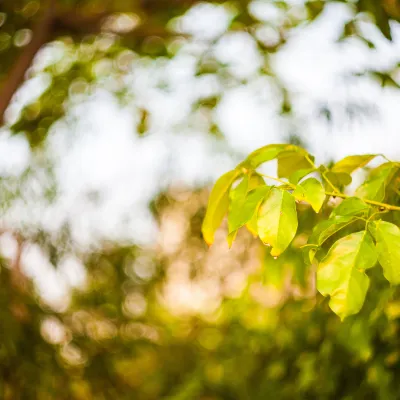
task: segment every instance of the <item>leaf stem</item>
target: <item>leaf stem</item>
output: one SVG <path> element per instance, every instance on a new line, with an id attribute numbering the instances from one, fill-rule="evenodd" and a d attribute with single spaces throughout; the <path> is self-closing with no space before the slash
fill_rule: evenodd
<path id="1" fill-rule="evenodd" d="M 385 210 L 392 211 L 400 211 L 400 207 L 398 206 L 392 205 L 385 203 L 375 201 L 361 198 L 361 200 L 368 204 L 385 208 Z M 326 196 L 331 196 L 343 198 L 355 197 L 353 196 L 347 195 L 338 191 L 332 183 L 326 178 L 322 172 L 322 175 L 330 186 L 334 189 L 334 192 L 325 191 Z M 264 174 L 260 173 L 258 174 L 264 177 L 276 181 L 289 186 L 294 189 L 296 189 L 296 185 L 286 181 Z M 309 158 L 308 161 L 313 164 Z"/>
<path id="2" fill-rule="evenodd" d="M 332 189 L 335 192 L 339 192 L 339 191 L 333 184 L 326 175 L 326 173 L 321 171 L 321 175 L 323 178 Z M 317 170 L 318 170 L 318 168 L 314 162 L 311 159 L 307 153 L 305 156 L 306 160 L 310 163 L 311 166 Z"/>
<path id="3" fill-rule="evenodd" d="M 388 204 L 375 201 L 361 198 L 361 200 L 368 204 L 369 204 L 385 208 L 387 210 L 396 211 L 400 211 L 400 207 Z M 342 198 L 346 198 L 353 197 L 355 196 L 350 196 L 342 193 L 332 192 L 324 192 L 329 196 L 334 196 Z"/>
<path id="4" fill-rule="evenodd" d="M 287 185 L 294 189 L 296 189 L 296 185 L 293 184 L 287 181 L 282 180 L 278 178 L 273 177 L 265 174 L 259 173 L 258 174 L 268 179 L 270 179 L 281 183 L 285 185 Z"/>
<path id="5" fill-rule="evenodd" d="M 333 184 L 326 175 L 325 171 L 324 173 L 323 171 L 321 174 L 323 178 L 333 190 L 335 192 L 340 193 L 340 192 Z"/>

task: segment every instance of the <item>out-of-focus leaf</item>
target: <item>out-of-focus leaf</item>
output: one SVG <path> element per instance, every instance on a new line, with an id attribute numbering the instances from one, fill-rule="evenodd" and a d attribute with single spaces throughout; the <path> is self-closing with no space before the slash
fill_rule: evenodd
<path id="1" fill-rule="evenodd" d="M 303 259 L 306 264 L 311 264 L 314 260 L 316 254 L 318 250 L 318 245 L 312 244 L 307 244 L 303 246 L 302 245 L 301 250 L 303 254 Z"/>
<path id="2" fill-rule="evenodd" d="M 326 220 L 322 221 L 315 226 L 310 237 L 308 241 L 311 244 L 316 244 L 320 246 L 330 237 L 340 230 L 346 227 L 357 220 L 354 216 L 337 216 Z"/>
<path id="3" fill-rule="evenodd" d="M 261 186 L 248 193 L 248 195 L 241 204 L 241 205 L 232 215 L 230 214 L 228 218 L 229 224 L 229 231 L 230 233 L 244 225 L 250 221 L 256 213 L 262 201 L 271 189 L 269 186 Z"/>
<path id="4" fill-rule="evenodd" d="M 400 284 L 400 230 L 398 226 L 382 220 L 373 223 L 377 250 L 379 263 L 381 264 L 385 278 L 392 284 Z"/>
<path id="5" fill-rule="evenodd" d="M 336 172 L 328 171 L 324 174 L 326 174 L 326 176 L 333 185 L 338 188 L 346 186 L 352 183 L 352 179 L 351 175 L 345 172 Z M 332 187 L 328 186 L 329 190 L 330 189 Z"/>
<path id="6" fill-rule="evenodd" d="M 315 168 L 307 168 L 305 169 L 301 169 L 294 172 L 289 178 L 289 182 L 290 182 L 297 185 L 299 181 L 309 174 L 315 171 Z"/>
<path id="7" fill-rule="evenodd" d="M 245 175 L 239 184 L 235 188 L 231 188 L 229 195 L 228 218 L 228 244 L 230 249 L 236 237 L 238 226 L 236 228 L 237 220 L 242 216 L 242 210 L 244 205 L 249 185 L 249 176 Z"/>
<path id="8" fill-rule="evenodd" d="M 297 151 L 288 150 L 280 153 L 278 157 L 278 177 L 289 177 L 299 170 L 308 169 L 312 166 L 310 162 L 307 158 L 308 156 L 312 162 L 315 158 L 307 154 L 304 150 L 302 151 L 297 150 Z"/>
<path id="9" fill-rule="evenodd" d="M 293 193 L 293 195 L 297 200 L 302 201 L 306 201 L 311 205 L 315 212 L 319 212 L 323 204 L 326 197 L 324 189 L 321 183 L 317 179 L 313 178 L 309 178 L 303 182 L 298 185 Z"/>
<path id="10" fill-rule="evenodd" d="M 247 193 L 249 184 L 249 176 L 245 175 L 242 180 L 235 188 L 231 188 L 229 195 L 229 202 L 228 225 L 228 230 L 229 234 L 238 229 L 237 222 L 240 218 L 242 214 L 242 210 L 245 203 Z"/>
<path id="11" fill-rule="evenodd" d="M 371 173 L 369 179 L 365 181 L 362 185 L 358 187 L 355 193 L 356 196 L 365 199 L 377 201 L 382 201 L 385 197 L 385 193 L 387 184 L 390 180 L 398 168 L 396 164 L 389 162 L 374 169 Z"/>
<path id="12" fill-rule="evenodd" d="M 272 144 L 263 147 L 253 152 L 249 155 L 245 161 L 245 164 L 250 164 L 254 168 L 256 168 L 263 163 L 274 159 L 283 151 L 292 149 L 295 146 L 286 144 Z"/>
<path id="13" fill-rule="evenodd" d="M 229 249 L 231 248 L 236 238 L 238 231 L 239 230 L 235 230 L 235 231 L 229 233 L 227 237 L 227 240 Z"/>
<path id="14" fill-rule="evenodd" d="M 359 312 L 364 302 L 369 285 L 369 278 L 363 271 L 374 266 L 377 260 L 377 255 L 375 247 L 370 235 L 366 230 L 361 232 L 353 233 L 337 241 L 329 251 L 327 255 L 321 262 L 318 267 L 317 278 L 317 288 L 320 293 L 325 296 L 330 295 L 330 307 L 342 320 L 348 316 Z"/>
<path id="15" fill-rule="evenodd" d="M 234 181 L 238 178 L 240 172 L 236 170 L 228 172 L 220 177 L 215 184 L 211 192 L 206 214 L 202 226 L 202 232 L 205 240 L 210 246 L 213 242 L 215 232 L 221 223 L 224 216 L 228 210 L 229 200 L 229 190 Z"/>
<path id="16" fill-rule="evenodd" d="M 331 171 L 337 173 L 346 173 L 350 174 L 356 170 L 363 167 L 369 163 L 373 159 L 377 156 L 369 153 L 368 155 L 359 155 L 349 156 L 339 161 L 332 167 Z"/>
<path id="17" fill-rule="evenodd" d="M 250 191 L 260 186 L 264 186 L 265 185 L 265 181 L 262 176 L 257 173 L 252 173 L 249 180 L 248 191 Z"/>
<path id="18" fill-rule="evenodd" d="M 247 228 L 254 237 L 256 237 L 258 236 L 257 223 L 258 225 L 257 219 L 258 221 L 258 215 L 256 211 L 253 216 L 248 222 L 246 225 Z"/>
<path id="19" fill-rule="evenodd" d="M 280 255 L 289 245 L 296 233 L 298 224 L 296 206 L 294 197 L 287 192 L 274 188 L 269 193 L 264 201 L 261 205 L 258 214 L 257 230 L 260 238 L 265 244 L 272 246 L 271 255 L 275 257 Z"/>
<path id="20" fill-rule="evenodd" d="M 371 208 L 371 207 L 358 197 L 351 197 L 343 200 L 331 213 L 331 217 L 340 216 L 353 216 L 358 215 L 367 211 Z"/>

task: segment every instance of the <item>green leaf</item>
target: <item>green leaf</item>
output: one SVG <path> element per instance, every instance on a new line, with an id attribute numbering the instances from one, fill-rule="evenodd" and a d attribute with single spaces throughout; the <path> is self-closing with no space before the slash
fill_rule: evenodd
<path id="1" fill-rule="evenodd" d="M 338 162 L 332 167 L 331 171 L 337 173 L 346 173 L 350 174 L 356 170 L 363 167 L 369 163 L 373 159 L 377 156 L 373 154 L 369 154 L 367 155 L 358 155 L 350 156 L 346 157 Z"/>
<path id="2" fill-rule="evenodd" d="M 400 284 L 400 231 L 399 227 L 391 223 L 379 220 L 373 224 L 377 250 L 379 263 L 381 264 L 385 278 L 392 284 Z"/>
<path id="3" fill-rule="evenodd" d="M 383 200 L 385 196 L 385 187 L 386 177 L 378 177 L 369 180 L 364 183 L 359 187 L 357 189 L 355 193 L 356 196 L 364 199 L 378 201 L 378 202 Z"/>
<path id="4" fill-rule="evenodd" d="M 358 187 L 355 193 L 356 196 L 365 199 L 377 201 L 382 201 L 385 197 L 386 186 L 398 169 L 397 165 L 393 163 L 389 162 L 378 167 L 371 171 L 369 179 L 364 182 L 360 187 Z"/>
<path id="5" fill-rule="evenodd" d="M 313 261 L 318 250 L 319 249 L 317 245 L 313 244 L 307 244 L 303 246 L 302 245 L 301 250 L 303 254 L 303 259 L 306 264 L 311 264 Z"/>
<path id="6" fill-rule="evenodd" d="M 250 191 L 260 186 L 264 186 L 266 185 L 265 181 L 261 175 L 256 172 L 253 172 L 251 175 L 249 180 L 248 191 Z"/>
<path id="7" fill-rule="evenodd" d="M 258 214 L 257 229 L 260 239 L 266 244 L 272 246 L 271 255 L 275 257 L 280 255 L 289 245 L 296 233 L 298 225 L 296 206 L 294 197 L 287 192 L 274 188 L 272 188 L 265 200 L 261 205 Z"/>
<path id="8" fill-rule="evenodd" d="M 331 217 L 338 216 L 352 216 L 357 215 L 369 210 L 370 206 L 363 201 L 357 197 L 350 197 L 343 200 L 331 213 Z"/>
<path id="9" fill-rule="evenodd" d="M 234 241 L 235 241 L 238 231 L 239 230 L 236 230 L 228 234 L 227 240 L 229 249 L 232 247 Z"/>
<path id="10" fill-rule="evenodd" d="M 239 200 L 235 205 L 236 208 L 229 213 L 228 217 L 229 233 L 230 233 L 238 229 L 250 221 L 257 210 L 262 201 L 270 190 L 272 188 L 264 185 L 257 188 L 248 193 L 246 197 Z"/>
<path id="11" fill-rule="evenodd" d="M 256 168 L 263 163 L 275 159 L 282 151 L 291 149 L 296 146 L 285 144 L 272 144 L 263 147 L 251 153 L 247 158 L 243 164 L 250 164 L 254 168 Z"/>
<path id="12" fill-rule="evenodd" d="M 289 178 L 289 182 L 294 184 L 297 185 L 299 181 L 309 174 L 315 171 L 317 169 L 313 168 L 308 168 L 304 169 L 301 169 L 294 172 Z"/>
<path id="13" fill-rule="evenodd" d="M 345 172 L 338 172 L 326 171 L 326 176 L 333 185 L 338 188 L 351 184 L 352 180 L 352 179 L 351 175 Z M 332 188 L 328 186 L 326 186 L 330 189 Z"/>
<path id="14" fill-rule="evenodd" d="M 206 214 L 202 226 L 202 232 L 205 240 L 210 246 L 213 242 L 215 232 L 221 223 L 228 209 L 229 201 L 229 190 L 234 181 L 235 181 L 241 172 L 234 170 L 229 172 L 228 172 L 220 177 L 215 184 L 211 192 Z"/>
<path id="15" fill-rule="evenodd" d="M 337 216 L 326 220 L 322 221 L 314 227 L 313 231 L 308 240 L 309 244 L 315 244 L 320 246 L 329 238 L 340 230 L 346 227 L 357 220 L 354 216 Z"/>
<path id="16" fill-rule="evenodd" d="M 235 225 L 237 225 L 236 221 L 240 218 L 242 214 L 242 210 L 245 202 L 249 184 L 249 176 L 245 175 L 242 180 L 235 188 L 231 188 L 229 195 L 229 201 L 228 224 L 228 233 L 230 234 L 240 227 Z"/>
<path id="17" fill-rule="evenodd" d="M 247 228 L 254 237 L 257 237 L 258 235 L 257 224 L 258 226 L 258 214 L 256 211 L 253 216 L 248 222 L 246 225 Z"/>
<path id="18" fill-rule="evenodd" d="M 326 195 L 323 187 L 321 183 L 317 179 L 313 178 L 309 178 L 298 185 L 293 193 L 293 195 L 297 200 L 302 201 L 306 201 L 311 205 L 315 212 L 319 212 L 324 202 Z"/>
<path id="19" fill-rule="evenodd" d="M 314 159 L 314 157 L 308 155 L 305 150 L 299 151 L 287 150 L 289 151 L 284 151 L 279 154 L 278 159 L 278 177 L 289 177 L 293 175 L 296 171 L 304 169 L 309 169 L 313 165 L 308 161 L 307 156 L 312 162 Z"/>
<path id="20" fill-rule="evenodd" d="M 366 230 L 361 232 L 353 233 L 337 241 L 329 251 L 327 255 L 321 262 L 318 267 L 317 276 L 317 290 L 324 296 L 330 295 L 330 307 L 342 320 L 347 316 L 358 313 L 362 307 L 369 285 L 369 278 L 363 271 L 374 266 L 377 260 L 377 255 L 375 247 L 370 235 Z"/>

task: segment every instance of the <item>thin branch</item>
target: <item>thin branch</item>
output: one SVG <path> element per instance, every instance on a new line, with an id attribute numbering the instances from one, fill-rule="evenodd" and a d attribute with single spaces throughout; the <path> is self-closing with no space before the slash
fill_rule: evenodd
<path id="1" fill-rule="evenodd" d="M 361 198 L 361 200 L 368 204 L 370 204 L 376 206 L 381 207 L 388 211 L 400 211 L 400 207 L 398 206 L 366 199 Z M 292 189 L 296 189 L 296 185 L 274 177 L 260 173 L 258 174 L 260 175 L 268 179 L 269 179 L 282 183 L 282 184 L 290 186 Z M 329 196 L 337 197 L 344 198 L 354 197 L 343 193 L 337 192 L 330 192 L 326 191 L 325 193 L 328 197 Z"/>
<path id="2" fill-rule="evenodd" d="M 373 206 L 378 206 L 390 211 L 400 211 L 400 207 L 388 204 L 375 201 L 361 198 L 361 200 L 368 204 L 375 205 Z M 353 196 L 347 195 L 342 193 L 334 192 L 325 192 L 326 195 L 336 197 L 344 198 L 355 197 Z"/>
<path id="3" fill-rule="evenodd" d="M 267 175 L 261 173 L 257 173 L 260 175 L 268 179 L 276 181 L 288 186 L 289 186 L 294 189 L 296 188 L 296 185 L 293 184 L 287 181 L 282 180 L 278 178 L 277 178 Z"/>

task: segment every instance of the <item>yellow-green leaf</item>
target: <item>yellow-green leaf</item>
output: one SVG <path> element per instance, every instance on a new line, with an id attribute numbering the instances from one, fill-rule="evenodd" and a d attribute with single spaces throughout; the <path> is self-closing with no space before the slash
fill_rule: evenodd
<path id="1" fill-rule="evenodd" d="M 255 237 L 259 236 L 258 235 L 257 226 L 258 215 L 256 211 L 253 216 L 248 222 L 246 225 L 247 228 L 251 234 Z"/>
<path id="2" fill-rule="evenodd" d="M 364 202 L 364 201 L 357 197 L 350 197 L 343 200 L 332 212 L 330 217 L 337 216 L 352 216 L 368 211 L 370 208 L 370 206 Z"/>
<path id="3" fill-rule="evenodd" d="M 380 220 L 374 223 L 374 232 L 379 263 L 381 264 L 385 278 L 392 284 L 400 284 L 400 229 L 394 224 Z"/>
<path id="4" fill-rule="evenodd" d="M 368 154 L 366 155 L 358 155 L 350 156 L 346 157 L 335 164 L 334 165 L 331 170 L 337 173 L 346 173 L 350 174 L 356 170 L 363 167 L 369 163 L 373 159 L 377 156 L 373 154 Z"/>
<path id="5" fill-rule="evenodd" d="M 242 211 L 245 202 L 249 184 L 249 176 L 245 175 L 242 180 L 235 188 L 231 188 L 229 195 L 229 202 L 228 225 L 228 230 L 229 234 L 237 229 L 242 225 L 238 225 L 237 221 L 241 219 Z"/>
<path id="6" fill-rule="evenodd" d="M 283 151 L 295 148 L 296 146 L 285 144 L 271 144 L 256 150 L 249 155 L 246 160 L 244 164 L 250 164 L 254 168 L 258 167 L 261 164 L 265 162 L 270 161 L 274 159 Z"/>
<path id="7" fill-rule="evenodd" d="M 298 225 L 296 206 L 294 197 L 288 192 L 273 188 L 268 194 L 264 202 L 262 203 L 258 212 L 257 229 L 260 239 L 266 244 L 272 246 L 271 255 L 275 257 L 280 255 L 289 245 L 296 233 Z"/>
<path id="8" fill-rule="evenodd" d="M 202 232 L 205 240 L 209 245 L 213 244 L 215 232 L 221 223 L 228 209 L 229 201 L 229 190 L 234 181 L 236 180 L 240 173 L 238 170 L 233 170 L 221 176 L 215 184 L 211 192 L 206 214 L 202 226 Z"/>
<path id="9" fill-rule="evenodd" d="M 261 175 L 256 172 L 253 172 L 250 177 L 249 181 L 248 190 L 250 191 L 260 186 L 265 186 L 265 181 Z"/>
<path id="10" fill-rule="evenodd" d="M 308 178 L 308 179 L 300 183 L 296 188 L 293 194 L 296 199 L 300 201 L 306 201 L 311 205 L 315 212 L 319 212 L 324 202 L 326 195 L 323 187 L 321 183 L 317 179 L 313 178 Z"/>
<path id="11" fill-rule="evenodd" d="M 313 231 L 308 241 L 311 244 L 315 244 L 320 246 L 330 237 L 340 230 L 346 227 L 357 220 L 354 216 L 335 216 L 335 217 L 322 221 L 314 227 Z"/>
<path id="12" fill-rule="evenodd" d="M 355 195 L 363 199 L 378 201 L 382 201 L 385 196 L 385 187 L 386 177 L 378 177 L 365 181 L 361 186 L 356 189 Z"/>
<path id="13" fill-rule="evenodd" d="M 297 185 L 299 181 L 309 174 L 315 171 L 316 169 L 312 167 L 313 168 L 310 168 L 300 169 L 294 172 L 289 178 L 289 182 Z"/>
<path id="14" fill-rule="evenodd" d="M 356 196 L 365 199 L 377 201 L 382 201 L 385 197 L 386 186 L 393 176 L 398 169 L 398 167 L 394 163 L 388 162 L 372 170 L 369 179 L 364 182 L 360 187 L 358 187 L 355 193 Z"/>
<path id="15" fill-rule="evenodd" d="M 321 262 L 318 267 L 317 276 L 317 290 L 324 296 L 330 296 L 330 307 L 342 320 L 347 316 L 358 313 L 362 307 L 369 285 L 369 279 L 364 271 L 374 266 L 377 260 L 377 253 L 374 244 L 370 235 L 366 230 L 361 232 L 353 233 L 337 241 L 331 248 L 326 256 Z"/>
<path id="16" fill-rule="evenodd" d="M 232 246 L 234 241 L 235 241 L 237 234 L 238 230 L 236 230 L 228 234 L 227 239 L 229 250 Z"/>
<path id="17" fill-rule="evenodd" d="M 229 215 L 228 219 L 229 223 L 229 231 L 230 233 L 238 229 L 250 221 L 256 213 L 260 204 L 270 190 L 271 188 L 265 185 L 257 188 L 248 193 L 246 197 L 239 208 L 233 213 Z"/>
<path id="18" fill-rule="evenodd" d="M 340 187 L 338 188 L 351 184 L 352 180 L 352 179 L 351 175 L 345 172 L 338 172 L 326 171 L 326 176 L 329 180 L 335 187 Z M 331 187 L 327 185 L 328 188 L 331 189 Z"/>
<path id="19" fill-rule="evenodd" d="M 289 177 L 293 175 L 296 171 L 304 169 L 308 169 L 313 166 L 307 158 L 308 157 L 313 162 L 313 157 L 309 155 L 303 149 L 302 151 L 296 150 L 288 150 L 280 153 L 278 157 L 278 177 Z"/>

